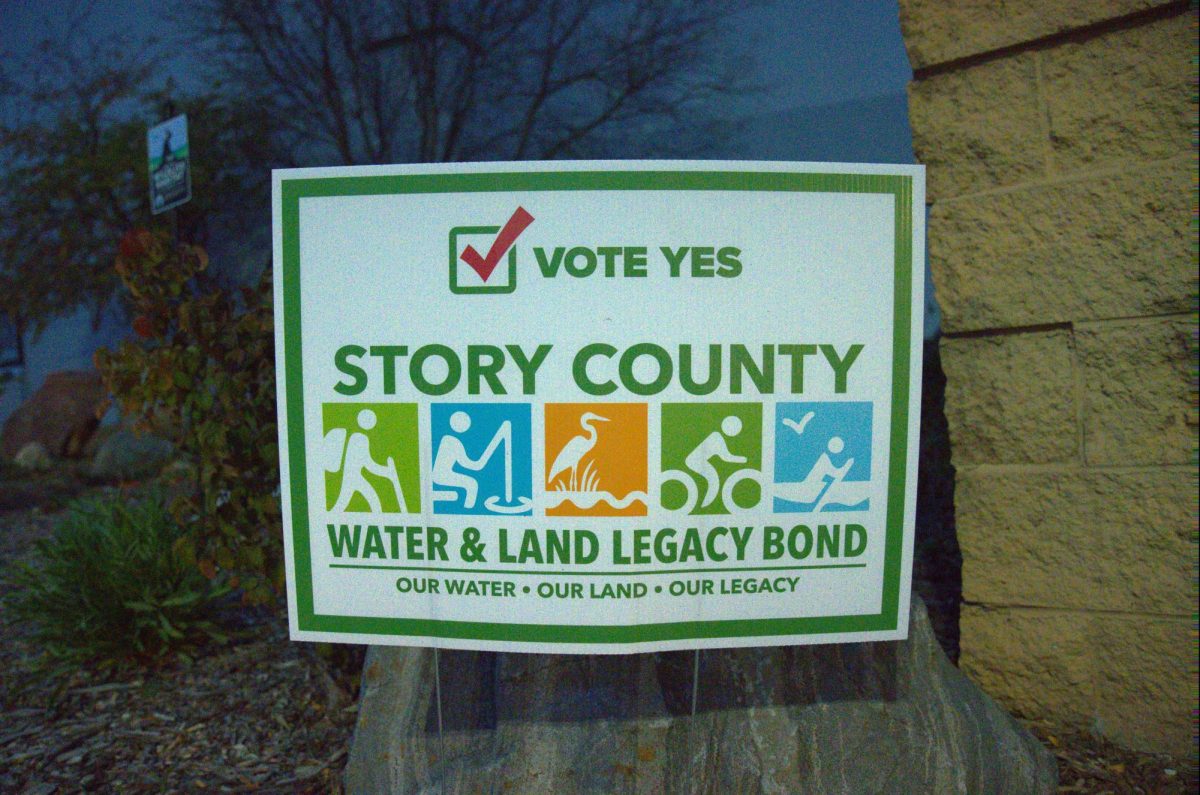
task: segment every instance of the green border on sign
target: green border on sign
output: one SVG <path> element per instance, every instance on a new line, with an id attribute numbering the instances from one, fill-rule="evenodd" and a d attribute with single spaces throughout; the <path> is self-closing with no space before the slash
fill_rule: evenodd
<path id="1" fill-rule="evenodd" d="M 613 644 L 716 638 L 892 631 L 898 628 L 908 442 L 912 280 L 912 176 L 903 175 L 753 172 L 660 171 L 580 171 L 281 178 L 283 333 L 289 466 L 297 626 L 302 631 L 546 643 Z M 696 621 L 640 625 L 543 625 L 327 615 L 314 612 L 305 452 L 301 322 L 299 205 L 304 198 L 408 194 L 566 191 L 728 191 L 887 194 L 894 197 L 895 255 L 892 402 L 882 605 L 879 614 L 742 620 Z"/>

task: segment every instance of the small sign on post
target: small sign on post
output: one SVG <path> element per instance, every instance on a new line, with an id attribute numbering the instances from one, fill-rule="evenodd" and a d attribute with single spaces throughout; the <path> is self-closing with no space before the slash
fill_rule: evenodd
<path id="1" fill-rule="evenodd" d="M 282 490 L 291 635 L 294 639 L 553 653 L 629 653 L 672 649 L 894 640 L 907 635 L 915 501 L 923 320 L 924 172 L 921 166 L 719 162 L 582 162 L 308 169 L 274 173 L 274 264 Z"/>
<path id="2" fill-rule="evenodd" d="M 191 182 L 188 141 L 187 116 L 181 114 L 149 129 L 147 133 L 147 143 L 150 195 L 152 213 L 157 214 L 174 208 L 191 200 Z"/>

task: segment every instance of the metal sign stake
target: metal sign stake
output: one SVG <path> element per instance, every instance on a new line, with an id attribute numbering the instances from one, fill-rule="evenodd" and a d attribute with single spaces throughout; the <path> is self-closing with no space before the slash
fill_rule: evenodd
<path id="1" fill-rule="evenodd" d="M 694 653 L 693 678 L 692 696 L 691 703 L 691 719 L 689 723 L 687 744 L 689 756 L 694 758 L 694 751 L 693 740 L 698 704 L 700 660 L 700 649 L 696 649 Z"/>
<path id="2" fill-rule="evenodd" d="M 444 741 L 442 703 L 440 681 L 440 657 L 439 650 L 436 646 L 433 650 L 434 654 L 435 684 L 435 693 L 440 762 L 443 767 L 440 789 L 444 792 L 445 780 L 445 759 L 446 755 Z"/>

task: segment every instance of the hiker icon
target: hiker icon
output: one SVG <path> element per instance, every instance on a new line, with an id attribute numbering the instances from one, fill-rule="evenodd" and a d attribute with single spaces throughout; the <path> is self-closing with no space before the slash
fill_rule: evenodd
<path id="1" fill-rule="evenodd" d="M 379 413 L 410 413 L 415 416 L 415 410 L 404 412 L 405 406 L 356 406 L 352 404 L 325 404 L 325 432 L 323 443 L 324 468 L 326 472 L 327 497 L 333 498 L 327 509 L 334 512 L 360 512 L 364 503 L 368 512 L 409 512 L 409 505 L 402 482 L 401 468 L 396 463 L 395 451 L 380 451 L 394 434 L 395 428 L 379 428 Z M 409 490 L 415 490 L 415 485 L 410 483 Z"/>
<path id="2" fill-rule="evenodd" d="M 871 403 L 781 403 L 777 408 L 778 424 L 776 434 L 776 479 L 772 490 L 776 512 L 793 512 L 863 511 L 869 509 L 871 456 Z"/>
<path id="3" fill-rule="evenodd" d="M 761 429 L 761 406 L 745 407 L 736 404 L 672 404 L 664 408 L 664 437 L 669 433 L 682 434 L 682 447 L 671 456 L 675 461 L 668 461 L 668 451 L 664 448 L 664 470 L 662 474 L 663 508 L 694 513 L 721 514 L 751 508 L 758 503 L 761 492 Z M 681 504 L 667 497 L 666 484 L 673 484 L 675 493 L 681 485 L 685 495 Z M 669 463 L 681 463 L 682 467 L 668 468 Z M 705 434 L 706 428 L 714 428 Z"/>
<path id="4" fill-rule="evenodd" d="M 529 439 L 530 411 L 528 404 L 440 404 L 431 407 L 434 451 L 431 478 L 433 488 L 432 497 L 435 513 L 476 514 L 530 514 L 532 505 L 531 444 Z"/>

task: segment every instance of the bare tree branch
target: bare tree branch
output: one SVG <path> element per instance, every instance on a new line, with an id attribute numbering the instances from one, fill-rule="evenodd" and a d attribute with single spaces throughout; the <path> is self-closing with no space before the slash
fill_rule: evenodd
<path id="1" fill-rule="evenodd" d="M 734 7 L 722 0 L 363 0 L 200 0 L 191 10 L 200 39 L 211 47 L 215 82 L 271 108 L 290 137 L 299 162 L 365 163 L 562 157 L 585 150 L 632 155 L 653 154 L 657 146 L 639 133 L 652 129 L 668 132 L 659 150 L 701 129 L 721 98 L 743 88 L 727 79 L 723 28 Z M 620 151 L 636 143 L 637 151 Z"/>

